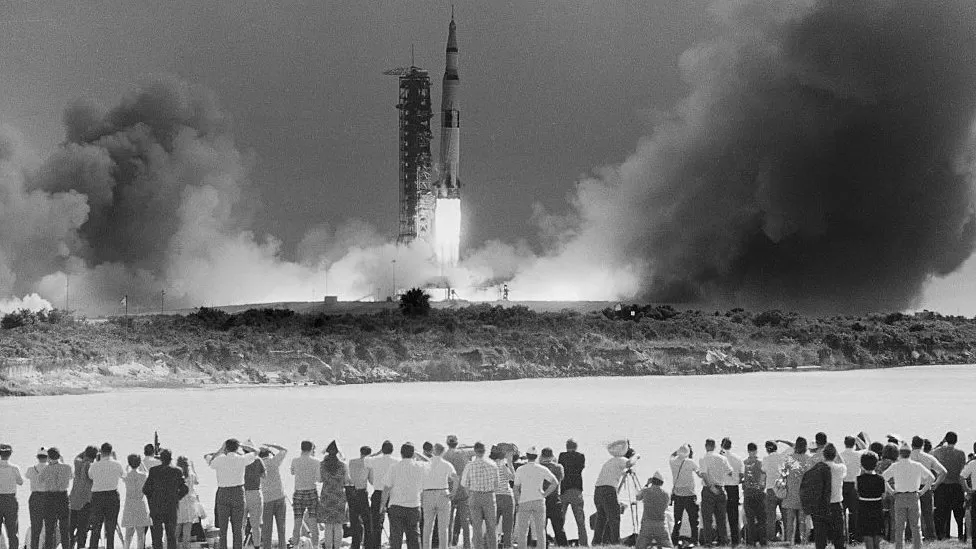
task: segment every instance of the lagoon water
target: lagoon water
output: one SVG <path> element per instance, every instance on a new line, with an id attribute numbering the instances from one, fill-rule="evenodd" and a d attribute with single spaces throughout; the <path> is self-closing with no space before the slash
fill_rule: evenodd
<path id="1" fill-rule="evenodd" d="M 693 443 L 698 457 L 705 438 L 732 437 L 735 451 L 744 457 L 746 443 L 803 435 L 810 439 L 821 429 L 838 443 L 845 434 L 865 431 L 876 439 L 891 431 L 906 436 L 921 434 L 937 442 L 950 429 L 960 433 L 960 446 L 968 451 L 976 437 L 974 393 L 976 389 L 976 366 L 925 367 L 837 372 L 804 371 L 715 376 L 546 379 L 472 383 L 381 384 L 327 387 L 256 387 L 173 390 L 136 390 L 80 396 L 9 398 L 0 400 L 0 441 L 12 443 L 16 451 L 11 461 L 26 469 L 37 447 L 57 445 L 65 456 L 74 456 L 88 444 L 111 441 L 123 461 L 126 454 L 140 452 L 158 430 L 162 445 L 193 459 L 202 480 L 199 489 L 204 506 L 212 510 L 216 479 L 201 458 L 229 437 L 282 444 L 296 453 L 301 439 L 313 440 L 321 450 L 334 438 L 346 456 L 355 456 L 364 443 L 377 449 L 382 441 L 443 441 L 446 434 L 458 434 L 463 443 L 513 441 L 521 448 L 551 446 L 558 453 L 568 437 L 574 437 L 589 460 L 583 477 L 589 493 L 606 454 L 604 444 L 626 436 L 643 457 L 636 468 L 642 482 L 658 468 L 671 483 L 666 458 L 683 442 Z M 21 531 L 27 528 L 26 486 L 21 493 Z M 286 465 L 282 470 L 286 491 L 290 493 L 292 482 Z M 567 532 L 572 538 L 576 528 L 567 520 Z M 624 516 L 622 529 L 629 532 L 629 521 Z M 588 513 L 595 511 L 587 495 Z"/>

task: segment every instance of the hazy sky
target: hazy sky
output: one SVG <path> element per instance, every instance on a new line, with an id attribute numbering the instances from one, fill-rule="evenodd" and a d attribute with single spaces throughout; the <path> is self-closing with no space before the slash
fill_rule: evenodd
<path id="1" fill-rule="evenodd" d="M 79 0 L 67 2 L 0 0 L 0 119 L 19 128 L 43 156 L 62 140 L 61 114 L 65 104 L 78 97 L 94 98 L 109 107 L 137 83 L 158 75 L 175 75 L 211 88 L 231 116 L 238 146 L 253 156 L 252 181 L 262 202 L 252 226 L 282 238 L 289 255 L 308 227 L 325 222 L 336 225 L 356 216 L 392 235 L 396 225 L 396 81 L 382 70 L 410 63 L 410 44 L 416 45 L 416 64 L 431 70 L 435 103 L 438 107 L 450 2 L 437 0 L 311 1 L 256 2 L 249 0 Z M 476 2 L 456 1 L 461 65 L 461 179 L 466 219 L 464 246 L 471 247 L 493 238 L 512 240 L 533 236 L 532 203 L 561 212 L 577 178 L 598 166 L 622 162 L 661 113 L 673 107 L 686 91 L 678 72 L 679 54 L 714 31 L 706 0 L 635 0 L 591 1 L 535 0 Z M 976 313 L 976 285 L 959 275 L 932 288 L 926 305 L 950 312 Z"/>

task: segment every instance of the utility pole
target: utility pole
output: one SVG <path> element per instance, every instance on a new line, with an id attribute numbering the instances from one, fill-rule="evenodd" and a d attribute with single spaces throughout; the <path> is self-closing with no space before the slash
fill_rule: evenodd
<path id="1" fill-rule="evenodd" d="M 67 273 L 65 273 L 65 302 L 64 309 L 66 313 L 69 309 L 69 287 L 70 275 Z"/>
<path id="2" fill-rule="evenodd" d="M 164 306 L 165 290 L 166 289 L 162 289 L 161 291 L 160 304 L 160 315 L 163 315 L 165 310 Z"/>
<path id="3" fill-rule="evenodd" d="M 396 267 L 396 259 L 392 259 L 393 273 L 393 289 L 392 296 L 395 301 L 397 294 L 397 287 L 396 274 L 397 276 Z"/>

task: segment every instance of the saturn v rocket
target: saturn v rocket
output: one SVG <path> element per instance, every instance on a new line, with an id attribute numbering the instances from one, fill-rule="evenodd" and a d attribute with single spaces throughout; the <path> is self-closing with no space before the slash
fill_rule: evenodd
<path id="1" fill-rule="evenodd" d="M 460 142 L 458 52 L 456 25 L 452 9 L 446 53 L 446 64 L 442 84 L 441 127 L 439 176 L 435 186 L 436 203 L 434 214 L 434 231 L 435 254 L 439 264 L 443 267 L 455 266 L 459 258 L 461 219 L 459 168 L 459 140 Z"/>

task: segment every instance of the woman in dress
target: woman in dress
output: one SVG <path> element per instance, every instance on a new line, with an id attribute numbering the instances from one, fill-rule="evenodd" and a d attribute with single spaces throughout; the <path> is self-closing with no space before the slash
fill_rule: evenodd
<path id="1" fill-rule="evenodd" d="M 322 460 L 320 467 L 320 474 L 322 481 L 322 485 L 319 506 L 319 522 L 324 524 L 323 549 L 339 549 L 343 536 L 343 525 L 346 520 L 346 504 L 345 486 L 352 483 L 345 463 L 338 457 L 339 451 L 336 443 L 333 439 L 326 449 L 327 456 Z"/>
<path id="2" fill-rule="evenodd" d="M 196 521 L 198 517 L 197 508 L 198 497 L 195 490 L 198 480 L 195 470 L 186 456 L 179 456 L 177 459 L 177 467 L 182 470 L 186 484 L 189 489 L 188 493 L 180 500 L 177 515 L 177 538 L 179 545 L 182 549 L 188 549 L 190 542 L 192 526 Z"/>
<path id="3" fill-rule="evenodd" d="M 862 537 L 866 549 L 880 549 L 880 545 L 884 532 L 884 513 L 882 502 L 886 492 L 884 479 L 875 470 L 878 464 L 878 457 L 874 452 L 868 451 L 861 455 L 860 463 L 863 473 L 856 478 L 855 484 L 858 497 L 858 518 L 857 523 L 858 535 Z"/>
<path id="4" fill-rule="evenodd" d="M 811 465 L 811 459 L 807 452 L 807 440 L 803 437 L 798 437 L 793 445 L 794 452 L 787 456 L 785 465 L 788 472 L 786 483 L 787 494 L 782 503 L 782 509 L 784 513 L 784 534 L 783 539 L 790 545 L 794 545 L 798 533 L 800 543 L 807 543 L 808 529 L 806 518 L 800 498 L 800 485 L 804 474 Z"/>
<path id="5" fill-rule="evenodd" d="M 125 501 L 122 516 L 119 524 L 124 531 L 124 549 L 130 549 L 133 535 L 137 537 L 137 549 L 145 549 L 145 529 L 151 525 L 148 506 L 147 502 L 143 493 L 143 487 L 149 475 L 141 469 L 141 457 L 136 454 L 130 454 L 127 459 L 129 470 L 124 478 L 125 490 Z"/>

